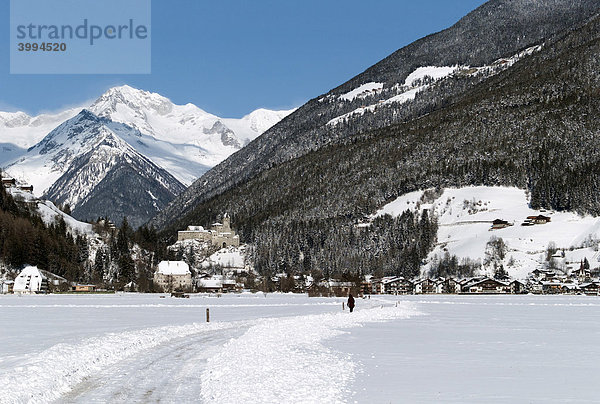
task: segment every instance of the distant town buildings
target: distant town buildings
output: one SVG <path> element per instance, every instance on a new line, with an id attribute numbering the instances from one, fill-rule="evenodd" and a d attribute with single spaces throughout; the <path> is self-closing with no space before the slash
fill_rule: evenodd
<path id="1" fill-rule="evenodd" d="M 538 215 L 536 216 L 528 216 L 521 225 L 524 226 L 532 226 L 538 224 L 545 224 L 550 222 L 551 218 L 547 216 L 542 215 Z"/>
<path id="2" fill-rule="evenodd" d="M 539 214 L 541 215 L 537 215 L 529 216 L 521 223 L 521 226 L 532 226 L 536 225 L 545 224 L 551 222 L 551 217 L 546 216 Z M 499 230 L 512 226 L 514 224 L 500 218 L 493 220 L 492 225 L 490 230 Z"/>
<path id="3" fill-rule="evenodd" d="M 239 292 L 243 290 L 244 284 L 238 284 L 235 280 L 219 275 L 200 274 L 195 280 L 196 291 L 202 293 L 216 293 Z"/>
<path id="4" fill-rule="evenodd" d="M 196 240 L 209 242 L 218 247 L 223 248 L 230 246 L 239 247 L 239 237 L 234 230 L 231 229 L 230 217 L 226 213 L 223 217 L 223 223 L 216 223 L 212 224 L 211 229 L 207 230 L 200 226 L 188 226 L 186 230 L 178 232 L 178 241 L 191 240 Z"/>
<path id="5" fill-rule="evenodd" d="M 79 293 L 90 293 L 95 291 L 96 290 L 96 286 L 92 284 L 84 284 L 86 285 L 80 284 L 76 284 L 71 287 L 71 291 Z"/>

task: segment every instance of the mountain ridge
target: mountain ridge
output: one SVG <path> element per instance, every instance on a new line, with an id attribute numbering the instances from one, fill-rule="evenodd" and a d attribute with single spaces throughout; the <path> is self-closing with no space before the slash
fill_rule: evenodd
<path id="1" fill-rule="evenodd" d="M 88 106 L 68 109 L 55 114 L 43 114 L 33 117 L 21 112 L 10 113 L 0 112 L 0 162 L 4 167 L 27 154 L 25 150 L 33 147 L 63 122 L 77 115 L 85 108 L 98 116 L 131 126 L 146 136 L 145 145 L 155 144 L 155 148 L 137 149 L 143 154 L 148 155 L 155 163 L 171 172 L 183 183 L 189 184 L 213 166 L 246 144 L 280 119 L 293 111 L 273 111 L 260 108 L 239 119 L 218 117 L 203 110 L 192 104 L 178 105 L 161 95 L 123 85 L 109 89 Z M 230 129 L 227 125 L 231 125 L 235 130 Z"/>
<path id="2" fill-rule="evenodd" d="M 184 189 L 183 185 L 170 174 L 137 151 L 122 138 L 142 138 L 142 134 L 137 130 L 124 124 L 116 123 L 106 118 L 99 117 L 87 110 L 82 110 L 78 115 L 62 124 L 28 151 L 28 158 L 21 159 L 9 167 L 10 172 L 18 172 L 28 173 L 35 188 L 41 189 L 45 197 L 60 205 L 69 204 L 75 217 L 82 220 L 95 219 L 106 216 L 116 221 L 127 215 L 132 223 L 139 225 L 165 205 Z M 93 208 L 89 208 L 91 198 L 102 199 L 97 188 L 106 183 L 115 170 L 122 170 L 124 166 L 135 167 L 129 174 L 131 178 L 126 181 L 121 177 L 112 187 L 114 191 L 121 184 L 137 180 L 150 194 L 144 198 L 137 191 L 137 209 L 125 192 L 136 193 L 132 188 L 125 191 L 103 194 L 105 204 L 96 203 Z M 123 204 L 128 204 L 128 208 L 119 208 Z M 124 201 L 119 202 L 118 198 L 119 194 Z"/>
<path id="3" fill-rule="evenodd" d="M 161 228 L 174 217 L 182 218 L 200 204 L 250 180 L 273 167 L 319 149 L 331 143 L 342 142 L 352 136 L 423 116 L 451 104 L 453 99 L 487 78 L 481 76 L 464 74 L 452 82 L 447 81 L 425 92 L 420 91 L 412 102 L 378 106 L 374 112 L 356 115 L 343 127 L 328 127 L 327 123 L 332 119 L 370 104 L 376 105 L 405 91 L 403 84 L 410 73 L 423 66 L 461 65 L 468 71 L 469 66 L 490 64 L 503 57 L 514 55 L 531 46 L 542 45 L 544 41 L 587 20 L 597 13 L 600 3 L 595 0 L 549 0 L 530 2 L 523 0 L 516 1 L 492 0 L 470 13 L 450 28 L 417 41 L 401 49 L 359 75 L 327 93 L 312 99 L 248 145 L 209 171 L 194 183 L 168 207 L 149 223 Z M 342 101 L 338 97 L 367 83 L 384 83 L 382 91 L 375 91 L 365 96 Z M 501 20 L 509 21 L 511 29 L 505 32 L 497 26 L 497 8 L 501 10 Z M 475 46 L 475 50 L 469 49 L 469 45 L 487 43 L 487 47 Z M 457 52 L 456 43 L 461 43 L 462 52 Z M 432 46 L 439 43 L 446 43 L 446 47 Z M 525 32 L 527 41 L 520 39 Z M 523 10 L 530 5 L 532 10 Z M 439 54 L 448 55 L 439 59 Z M 396 71 L 392 78 L 390 71 Z"/>
<path id="4" fill-rule="evenodd" d="M 404 213 L 396 217 L 381 216 L 367 228 L 359 225 L 384 205 L 409 192 L 426 190 L 422 204 L 447 187 L 459 188 L 473 185 L 515 187 L 527 191 L 531 209 L 550 209 L 600 215 L 600 199 L 596 192 L 600 183 L 600 139 L 597 135 L 600 127 L 596 111 L 600 108 L 600 60 L 600 17 L 596 15 L 585 23 L 545 41 L 542 48 L 478 82 L 446 101 L 443 106 L 417 118 L 363 132 L 273 166 L 193 206 L 181 215 L 172 215 L 162 234 L 171 239 L 175 231 L 186 225 L 208 223 L 220 212 L 229 212 L 242 239 L 253 244 L 253 260 L 261 273 L 319 271 L 330 273 L 359 273 L 377 271 L 390 275 L 417 276 L 434 244 L 437 222 L 427 211 Z M 458 76 L 445 79 L 436 84 L 443 88 L 450 82 L 470 79 Z M 185 193 L 173 201 L 180 203 Z"/>

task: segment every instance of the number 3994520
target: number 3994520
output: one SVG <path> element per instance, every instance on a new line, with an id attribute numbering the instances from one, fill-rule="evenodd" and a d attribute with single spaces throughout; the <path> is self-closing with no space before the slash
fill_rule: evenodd
<path id="1" fill-rule="evenodd" d="M 66 51 L 67 47 L 65 43 L 57 43 L 44 42 L 40 43 L 18 43 L 17 49 L 18 51 L 33 52 L 41 51 L 48 52 L 62 52 Z"/>

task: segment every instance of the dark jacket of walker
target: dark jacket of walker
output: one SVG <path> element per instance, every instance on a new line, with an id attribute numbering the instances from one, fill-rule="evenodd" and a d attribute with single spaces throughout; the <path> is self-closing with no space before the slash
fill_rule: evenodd
<path id="1" fill-rule="evenodd" d="M 355 306 L 355 300 L 352 295 L 351 293 L 348 298 L 347 306 L 349 307 L 351 313 L 353 310 Z"/>

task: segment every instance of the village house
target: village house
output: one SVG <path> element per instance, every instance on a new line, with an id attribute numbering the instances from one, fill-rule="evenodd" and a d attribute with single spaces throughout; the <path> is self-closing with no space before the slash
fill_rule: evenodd
<path id="1" fill-rule="evenodd" d="M 538 215 L 536 216 L 528 216 L 525 222 L 528 222 L 532 224 L 545 224 L 551 222 L 551 218 L 543 215 Z"/>
<path id="2" fill-rule="evenodd" d="M 33 193 L 33 185 L 21 185 L 17 187 L 19 190 L 31 193 Z"/>
<path id="3" fill-rule="evenodd" d="M 420 279 L 413 281 L 414 287 L 414 293 L 417 294 L 432 294 L 436 293 L 436 282 L 433 280 L 429 278 L 424 278 L 426 279 Z"/>
<path id="4" fill-rule="evenodd" d="M 30 294 L 47 293 L 48 283 L 46 278 L 36 266 L 26 266 L 17 277 L 14 282 L 13 290 L 15 294 Z"/>
<path id="5" fill-rule="evenodd" d="M 191 240 L 196 240 L 209 242 L 218 247 L 223 248 L 230 246 L 239 247 L 239 237 L 234 230 L 231 229 L 230 219 L 227 213 L 223 217 L 223 223 L 216 223 L 212 224 L 211 229 L 207 230 L 202 226 L 188 226 L 186 231 L 178 231 L 178 241 Z"/>
<path id="6" fill-rule="evenodd" d="M 215 275 L 211 276 L 206 274 L 202 274 L 195 279 L 196 287 L 196 291 L 203 293 L 216 293 L 239 292 L 243 290 L 244 285 L 241 283 L 237 283 L 234 279 L 230 279 L 226 278 L 222 275 Z"/>
<path id="7" fill-rule="evenodd" d="M 208 277 L 208 278 L 204 277 L 196 280 L 196 291 L 202 293 L 223 293 L 223 284 L 222 279 L 218 278 Z"/>
<path id="8" fill-rule="evenodd" d="M 552 270 L 538 268 L 531 272 L 531 276 L 538 280 L 542 280 L 549 281 L 553 280 L 556 276 L 556 272 Z"/>
<path id="9" fill-rule="evenodd" d="M 370 294 L 384 294 L 385 290 L 384 286 L 383 279 L 371 279 L 370 283 L 371 287 L 369 292 L 367 293 Z"/>
<path id="10" fill-rule="evenodd" d="M 161 288 L 166 292 L 172 292 L 177 290 L 186 291 L 191 290 L 192 284 L 192 279 L 190 270 L 188 264 L 183 261 L 162 261 L 158 264 L 158 268 L 154 275 L 154 281 L 155 285 Z"/>
<path id="11" fill-rule="evenodd" d="M 411 294 L 413 290 L 413 283 L 403 277 L 387 277 L 382 279 L 382 293 L 396 295 Z"/>
<path id="12" fill-rule="evenodd" d="M 600 283 L 596 282 L 588 282 L 590 283 L 585 283 L 580 285 L 580 290 L 584 293 L 589 296 L 598 296 L 600 293 L 599 294 L 600 288 L 599 290 Z"/>
<path id="13" fill-rule="evenodd" d="M 84 285 L 78 284 L 72 286 L 71 290 L 74 292 L 81 293 L 88 293 L 93 292 L 96 290 L 96 286 L 91 284 Z"/>
<path id="14" fill-rule="evenodd" d="M 352 282 L 346 282 L 335 279 L 329 279 L 326 283 L 328 290 L 330 295 L 341 297 L 348 296 L 348 294 L 352 292 L 352 290 L 356 285 Z"/>
<path id="15" fill-rule="evenodd" d="M 581 292 L 580 286 L 578 284 L 574 283 L 564 283 L 562 286 L 562 293 L 565 294 L 577 294 Z"/>
<path id="16" fill-rule="evenodd" d="M 396 290 L 398 295 L 399 294 L 412 294 L 414 289 L 414 285 L 412 281 L 403 277 L 397 281 Z"/>
<path id="17" fill-rule="evenodd" d="M 509 284 L 510 293 L 513 294 L 519 294 L 526 293 L 527 291 L 527 285 L 524 283 L 518 280 L 512 280 Z"/>
<path id="18" fill-rule="evenodd" d="M 473 282 L 475 283 L 470 283 L 463 287 L 463 293 L 476 294 L 504 294 L 508 293 L 510 289 L 508 285 L 502 282 L 495 279 L 488 278 L 484 278 L 484 279 Z"/>
<path id="19" fill-rule="evenodd" d="M 373 281 L 377 281 L 378 280 L 374 279 L 372 275 L 366 275 L 362 281 L 361 282 L 360 291 L 362 295 L 374 294 L 373 293 Z"/>
<path id="20" fill-rule="evenodd" d="M 436 293 L 441 294 L 455 294 L 460 293 L 461 289 L 460 283 L 456 280 L 452 278 L 441 278 L 436 281 Z"/>
<path id="21" fill-rule="evenodd" d="M 507 221 L 499 219 L 495 219 L 492 223 L 492 225 L 491 229 L 494 230 L 503 229 L 512 226 L 512 224 L 511 224 Z"/>
<path id="22" fill-rule="evenodd" d="M 16 179 L 12 178 L 2 178 L 1 181 L 2 181 L 2 185 L 6 188 L 10 188 L 14 186 L 16 186 Z"/>
<path id="23" fill-rule="evenodd" d="M 563 283 L 561 282 L 557 279 L 552 279 L 554 280 L 546 281 L 542 281 L 540 282 L 542 286 L 542 292 L 545 294 L 559 294 L 563 292 Z"/>

